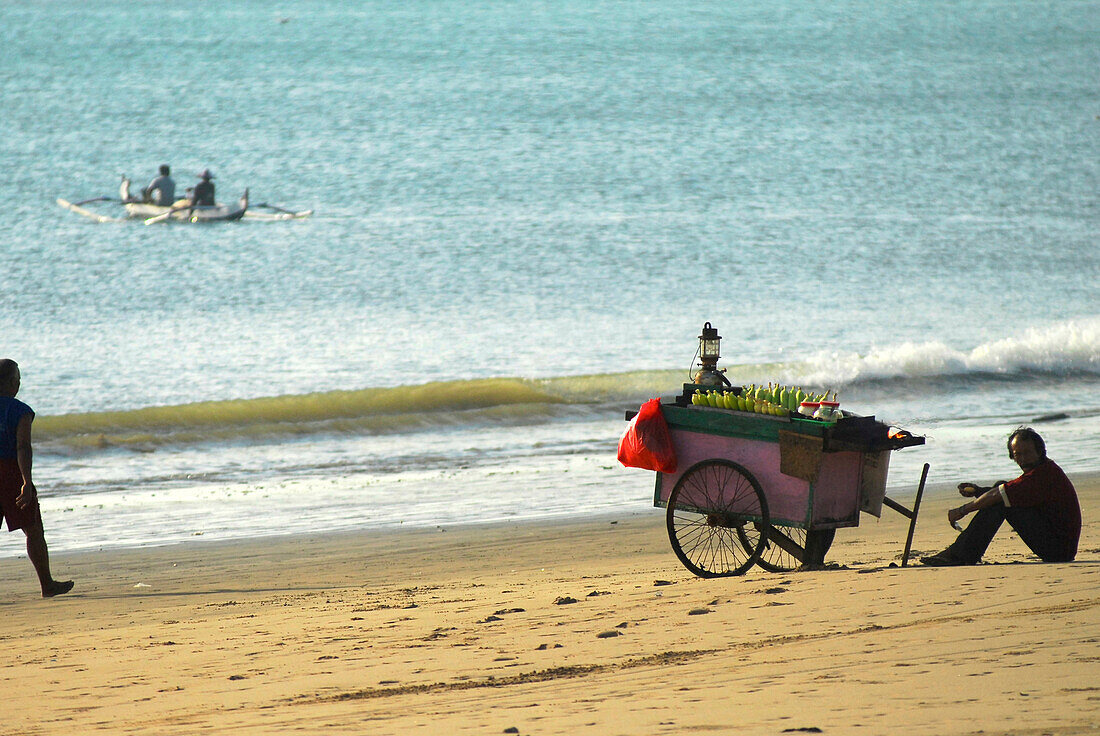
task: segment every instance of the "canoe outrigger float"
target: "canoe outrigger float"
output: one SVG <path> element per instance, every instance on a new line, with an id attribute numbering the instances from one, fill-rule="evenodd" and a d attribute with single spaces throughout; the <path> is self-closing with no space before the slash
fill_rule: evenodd
<path id="1" fill-rule="evenodd" d="M 98 222 L 120 222 L 129 219 L 142 219 L 146 225 L 170 220 L 190 223 L 234 221 L 243 219 L 268 220 L 272 221 L 281 220 L 303 219 L 313 214 L 313 210 L 293 211 L 265 203 L 252 205 L 253 211 L 249 210 L 249 194 L 247 188 L 236 205 L 218 204 L 211 206 L 192 206 L 188 199 L 181 199 L 171 206 L 159 205 L 143 201 L 130 193 L 130 180 L 123 175 L 118 198 L 98 197 L 73 203 L 59 198 L 56 203 L 64 208 Z M 124 206 L 126 217 L 110 217 L 82 207 L 93 202 L 116 202 Z M 258 208 L 268 209 L 272 212 L 254 212 Z"/>

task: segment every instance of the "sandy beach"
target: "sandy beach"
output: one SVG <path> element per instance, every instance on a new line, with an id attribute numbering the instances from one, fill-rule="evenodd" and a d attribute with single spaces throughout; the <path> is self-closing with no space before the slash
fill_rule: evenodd
<path id="1" fill-rule="evenodd" d="M 840 569 L 776 574 L 754 568 L 742 577 L 705 580 L 690 576 L 671 552 L 658 508 L 591 520 L 287 538 L 54 556 L 56 575 L 78 580 L 73 595 L 41 600 L 26 558 L 0 560 L 4 657 L 0 678 L 12 704 L 0 730 L 5 734 L 156 733 L 591 734 L 1095 734 L 1100 726 L 1100 477 L 1075 477 L 1086 525 L 1076 563 L 1041 565 L 1005 527 L 981 566 L 953 568 L 898 567 L 908 521 L 892 511 L 840 533 L 827 559 Z M 913 554 L 937 552 L 954 537 L 944 517 L 952 498 L 931 498 L 921 511 Z"/>

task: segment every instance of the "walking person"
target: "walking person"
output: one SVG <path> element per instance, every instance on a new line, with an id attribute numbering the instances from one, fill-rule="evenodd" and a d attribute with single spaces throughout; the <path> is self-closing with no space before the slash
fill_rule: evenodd
<path id="1" fill-rule="evenodd" d="M 40 581 L 42 597 L 49 598 L 69 592 L 74 587 L 74 581 L 55 581 L 51 574 L 48 553 L 36 490 L 32 477 L 32 460 L 31 429 L 34 413 L 29 406 L 15 398 L 19 390 L 21 378 L 19 368 L 14 360 L 0 358 L 0 512 L 10 532 L 21 528 L 26 536 L 27 552 Z"/>

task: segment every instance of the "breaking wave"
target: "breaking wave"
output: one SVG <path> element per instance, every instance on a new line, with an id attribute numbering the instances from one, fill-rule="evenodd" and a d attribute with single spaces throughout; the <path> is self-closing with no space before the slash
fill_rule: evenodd
<path id="1" fill-rule="evenodd" d="M 318 393 L 152 407 L 120 411 L 41 416 L 35 421 L 35 437 L 44 449 L 63 452 L 88 451 L 118 447 L 141 449 L 175 444 L 245 441 L 328 433 L 357 433 L 374 434 L 416 431 L 421 429 L 484 424 L 520 424 L 553 420 L 557 417 L 607 413 L 612 405 L 632 402 L 636 396 L 653 396 L 685 379 L 680 371 L 648 371 L 628 373 L 539 379 L 503 378 L 450 381 L 407 386 Z"/>
<path id="2" fill-rule="evenodd" d="M 527 425 L 564 419 L 610 417 L 651 397 L 676 395 L 688 377 L 685 370 L 655 370 L 539 379 L 495 378 L 450 381 L 416 385 L 161 406 L 121 411 L 42 416 L 35 422 L 35 435 L 44 450 L 66 453 L 94 451 L 119 447 L 139 450 L 167 445 L 212 442 L 247 442 L 331 433 L 374 434 L 410 432 L 451 427 Z M 866 353 L 822 353 L 798 362 L 730 365 L 726 375 L 736 385 L 772 381 L 818 389 L 869 389 L 907 384 L 940 394 L 977 383 L 1057 383 L 1076 378 L 1089 385 L 1100 380 L 1100 318 L 1058 324 L 1044 330 L 1030 330 L 1019 336 L 987 342 L 965 351 L 938 342 L 906 343 L 874 349 Z"/>
<path id="3" fill-rule="evenodd" d="M 1100 376 L 1100 317 L 1061 323 L 1042 329 L 1031 329 L 1019 336 L 987 342 L 968 350 L 953 348 L 941 342 L 906 343 L 874 349 L 865 354 L 832 352 L 815 355 L 799 366 L 787 366 L 785 379 L 813 385 L 838 386 L 916 378 L 928 380 L 965 378 L 1002 380 L 1015 377 L 1038 376 Z"/>

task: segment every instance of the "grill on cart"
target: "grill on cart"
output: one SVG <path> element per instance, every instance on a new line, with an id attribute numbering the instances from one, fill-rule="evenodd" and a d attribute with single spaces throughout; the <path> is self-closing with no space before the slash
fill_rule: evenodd
<path id="1" fill-rule="evenodd" d="M 925 439 L 890 427 L 872 417 L 847 414 L 835 421 L 822 421 L 791 412 L 773 415 L 696 405 L 690 399 L 695 392 L 715 387 L 691 383 L 674 402 L 661 407 L 678 461 L 676 473 L 657 472 L 654 495 L 654 506 L 665 508 L 669 540 L 678 558 L 695 575 L 708 577 L 742 574 L 753 565 L 777 572 L 822 565 L 837 528 L 858 526 L 861 512 L 879 516 L 885 505 L 911 520 L 901 563 L 906 566 L 928 469 L 925 465 L 911 510 L 884 495 L 891 451 L 923 444 Z"/>

